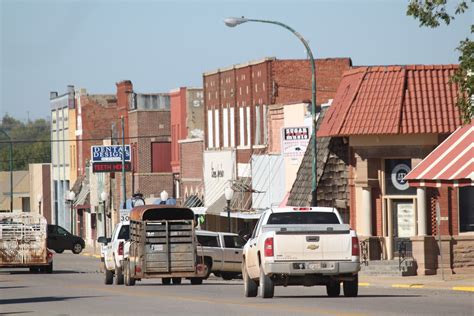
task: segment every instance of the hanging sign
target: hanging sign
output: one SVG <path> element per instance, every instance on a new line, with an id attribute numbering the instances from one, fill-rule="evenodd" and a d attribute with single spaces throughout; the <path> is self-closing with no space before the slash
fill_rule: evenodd
<path id="1" fill-rule="evenodd" d="M 130 145 L 106 145 L 102 146 L 91 146 L 91 159 L 93 163 L 98 162 L 122 162 L 122 153 L 125 148 L 125 161 L 131 161 L 131 150 Z"/>
<path id="2" fill-rule="evenodd" d="M 303 157 L 309 142 L 310 136 L 309 127 L 303 127 L 292 127 L 282 128 L 282 144 L 281 146 L 282 150 L 282 154 L 286 157 Z"/>

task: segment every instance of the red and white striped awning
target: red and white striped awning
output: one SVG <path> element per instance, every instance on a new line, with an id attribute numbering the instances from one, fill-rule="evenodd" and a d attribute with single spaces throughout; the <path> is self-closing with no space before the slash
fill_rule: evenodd
<path id="1" fill-rule="evenodd" d="M 421 187 L 434 187 L 449 186 L 453 187 L 470 186 L 474 186 L 474 119 L 470 124 L 460 127 L 435 149 L 405 177 L 410 186 Z"/>

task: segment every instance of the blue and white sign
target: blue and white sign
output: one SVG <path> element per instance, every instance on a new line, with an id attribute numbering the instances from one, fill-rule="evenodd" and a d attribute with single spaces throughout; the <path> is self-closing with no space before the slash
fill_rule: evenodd
<path id="1" fill-rule="evenodd" d="M 118 162 L 122 161 L 122 155 L 123 149 L 122 145 L 109 145 L 107 146 L 91 146 L 91 152 L 92 162 Z M 130 145 L 125 145 L 125 161 L 131 161 L 131 149 Z"/>

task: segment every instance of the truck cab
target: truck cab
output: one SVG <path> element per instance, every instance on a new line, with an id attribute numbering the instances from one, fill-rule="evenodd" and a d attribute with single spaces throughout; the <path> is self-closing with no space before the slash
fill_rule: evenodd
<path id="1" fill-rule="evenodd" d="M 204 262 L 208 268 L 209 274 L 212 272 L 214 275 L 222 277 L 225 280 L 230 280 L 237 277 L 241 274 L 242 254 L 243 247 L 246 242 L 243 238 L 236 234 L 232 233 L 198 230 L 196 233 L 198 244 L 198 255 L 204 257 Z"/>
<path id="2" fill-rule="evenodd" d="M 129 221 L 125 222 L 121 222 L 116 225 L 112 233 L 112 236 L 109 240 L 104 237 L 99 237 L 98 241 L 103 244 L 101 251 L 101 259 L 104 263 L 105 273 L 105 284 L 109 285 L 113 283 L 115 276 L 115 284 L 123 284 L 124 281 L 122 269 L 122 262 L 124 254 L 125 243 L 129 240 Z"/>

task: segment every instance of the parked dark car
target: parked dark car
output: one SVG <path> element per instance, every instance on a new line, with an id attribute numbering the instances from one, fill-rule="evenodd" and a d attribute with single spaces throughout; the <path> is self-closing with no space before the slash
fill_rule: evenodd
<path id="1" fill-rule="evenodd" d="M 74 235 L 70 233 L 61 226 L 48 224 L 47 248 L 52 249 L 57 253 L 61 253 L 65 250 L 71 250 L 75 254 L 79 254 L 83 250 L 85 246 L 85 242 L 81 237 Z"/>

